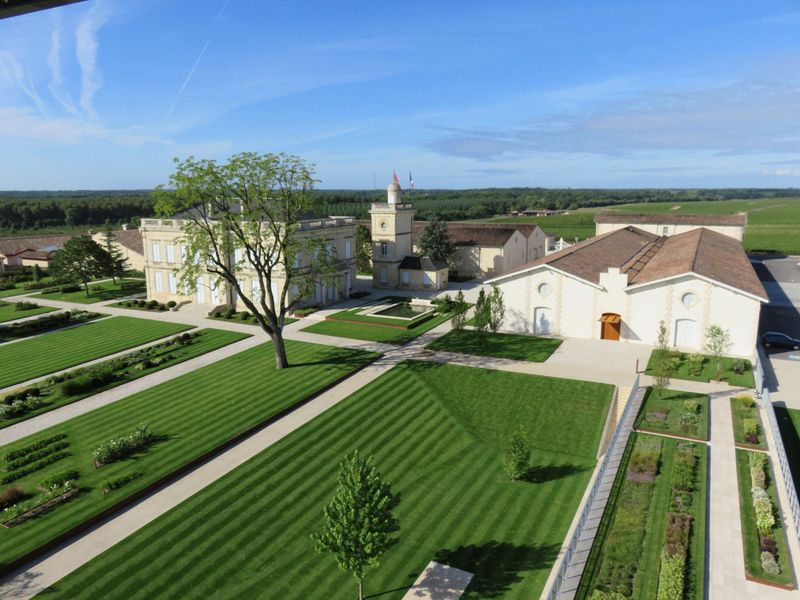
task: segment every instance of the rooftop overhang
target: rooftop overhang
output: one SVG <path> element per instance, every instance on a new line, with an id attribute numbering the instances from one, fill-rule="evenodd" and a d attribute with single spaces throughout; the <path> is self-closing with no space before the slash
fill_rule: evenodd
<path id="1" fill-rule="evenodd" d="M 59 7 L 65 5 L 83 1 L 85 0 L 0 0 L 0 19 L 12 17 L 43 10 Z"/>

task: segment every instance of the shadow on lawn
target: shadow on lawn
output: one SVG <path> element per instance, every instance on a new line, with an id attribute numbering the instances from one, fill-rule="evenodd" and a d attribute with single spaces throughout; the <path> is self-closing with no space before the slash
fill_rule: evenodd
<path id="1" fill-rule="evenodd" d="M 305 367 L 323 365 L 347 366 L 356 367 L 363 366 L 365 363 L 364 352 L 362 351 L 347 349 L 341 349 L 341 351 L 330 352 L 326 352 L 325 356 L 318 360 L 313 360 L 302 362 L 294 362 L 291 355 L 288 356 L 289 364 L 289 368 Z"/>
<path id="2" fill-rule="evenodd" d="M 512 586 L 522 580 L 526 571 L 531 571 L 550 567 L 559 550 L 558 544 L 539 545 L 526 544 L 522 545 L 492 540 L 483 544 L 463 546 L 453 549 L 440 550 L 433 560 L 475 574 L 463 598 L 490 598 L 497 597 L 509 591 Z"/>
<path id="3" fill-rule="evenodd" d="M 564 464 L 560 465 L 550 465 L 530 467 L 528 471 L 521 480 L 531 483 L 542 483 L 567 477 L 583 472 L 591 470 L 591 467 L 571 464 Z"/>

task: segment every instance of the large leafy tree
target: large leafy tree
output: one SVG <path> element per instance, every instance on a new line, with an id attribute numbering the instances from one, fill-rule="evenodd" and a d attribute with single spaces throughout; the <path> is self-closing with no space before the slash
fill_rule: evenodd
<path id="1" fill-rule="evenodd" d="M 88 297 L 88 283 L 94 279 L 106 275 L 111 269 L 111 257 L 103 248 L 88 236 L 82 235 L 70 239 L 66 241 L 63 248 L 57 252 L 50 263 L 49 272 L 57 282 L 81 282 Z"/>
<path id="2" fill-rule="evenodd" d="M 372 261 L 372 240 L 370 230 L 362 224 L 358 224 L 356 228 L 355 243 L 355 253 L 357 264 L 357 269 L 359 273 L 370 273 Z"/>
<path id="3" fill-rule="evenodd" d="M 315 284 L 327 285 L 333 281 L 342 268 L 338 260 L 327 248 L 324 240 L 301 233 L 301 220 L 319 208 L 312 193 L 314 168 L 295 155 L 247 152 L 234 155 L 225 163 L 191 157 L 184 160 L 175 159 L 176 168 L 169 180 L 169 190 L 160 185 L 156 191 L 156 212 L 163 217 L 172 217 L 179 213 L 184 222 L 181 239 L 187 259 L 179 272 L 180 284 L 186 289 L 195 289 L 198 276 L 209 273 L 217 284 L 225 283 L 253 315 L 258 324 L 273 340 L 278 369 L 288 366 L 283 335 L 284 319 L 302 299 L 310 295 Z M 260 293 L 255 297 L 243 289 L 242 276 L 257 280 Z"/>
<path id="4" fill-rule="evenodd" d="M 103 247 L 110 257 L 109 272 L 105 275 L 110 276 L 115 284 L 118 277 L 123 277 L 127 268 L 127 260 L 124 256 L 116 241 L 115 235 L 110 221 L 106 221 L 102 236 L 103 242 Z"/>
<path id="5" fill-rule="evenodd" d="M 359 600 L 363 600 L 363 582 L 369 568 L 379 567 L 382 555 L 397 541 L 391 535 L 399 530 L 399 522 L 393 513 L 400 501 L 399 495 L 392 493 L 390 484 L 383 481 L 373 463 L 372 457 L 362 457 L 357 450 L 351 455 L 346 457 L 339 466 L 338 486 L 334 496 L 324 511 L 326 522 L 322 530 L 312 534 L 316 551 L 334 553 L 340 570 L 350 571 L 358 581 Z"/>
<path id="6" fill-rule="evenodd" d="M 449 264 L 455 253 L 455 247 L 448 237 L 446 222 L 441 219 L 439 215 L 434 215 L 427 223 L 420 235 L 418 246 L 421 254 L 428 256 L 434 260 L 446 262 Z"/>

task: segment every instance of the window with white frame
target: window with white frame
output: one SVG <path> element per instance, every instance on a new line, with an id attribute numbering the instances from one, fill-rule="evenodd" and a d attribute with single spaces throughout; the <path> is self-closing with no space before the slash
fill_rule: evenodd
<path id="1" fill-rule="evenodd" d="M 153 243 L 151 248 L 152 252 L 151 253 L 153 261 L 157 262 L 161 262 L 161 257 L 160 244 L 156 243 Z"/>
<path id="2" fill-rule="evenodd" d="M 380 248 L 381 256 L 387 256 L 388 254 L 388 244 L 385 240 L 380 243 Z"/>
<path id="3" fill-rule="evenodd" d="M 174 250 L 174 245 L 170 243 L 169 242 L 166 246 L 166 257 L 167 263 L 174 263 L 175 261 Z"/>
<path id="4" fill-rule="evenodd" d="M 348 259 L 352 257 L 352 240 L 350 239 L 345 239 L 345 258 Z"/>
<path id="5" fill-rule="evenodd" d="M 171 272 L 168 276 L 168 280 L 169 290 L 171 294 L 177 294 L 177 281 L 175 273 Z"/>
<path id="6" fill-rule="evenodd" d="M 154 283 L 155 290 L 158 294 L 163 291 L 163 286 L 162 273 L 159 271 L 154 271 Z"/>

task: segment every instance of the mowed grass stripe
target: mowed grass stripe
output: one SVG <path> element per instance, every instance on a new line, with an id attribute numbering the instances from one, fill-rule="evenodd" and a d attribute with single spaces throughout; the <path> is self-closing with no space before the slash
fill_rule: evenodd
<path id="1" fill-rule="evenodd" d="M 397 600 L 431 559 L 444 556 L 451 565 L 478 573 L 466 597 L 526 597 L 540 594 L 592 471 L 595 449 L 579 448 L 591 457 L 534 450 L 533 465 L 563 464 L 569 467 L 538 483 L 509 481 L 500 468 L 500 437 L 520 426 L 537 435 L 536 445 L 551 448 L 565 430 L 583 429 L 590 439 L 599 438 L 614 388 L 598 384 L 563 386 L 557 395 L 550 379 L 489 370 L 479 394 L 468 393 L 473 383 L 472 368 L 411 362 L 401 364 L 58 583 L 47 596 L 69 598 L 110 598 L 143 599 L 157 596 L 235 598 L 350 598 L 355 590 L 351 575 L 339 571 L 332 557 L 316 554 L 309 535 L 323 523 L 323 508 L 333 494 L 339 461 L 355 448 L 375 456 L 376 466 L 401 496 L 399 543 L 386 554 L 381 569 L 367 575 L 367 593 Z M 472 419 L 490 409 L 499 415 L 490 430 L 476 427 Z M 546 413 L 551 429 L 542 432 L 536 421 Z M 511 388 L 528 401 L 524 402 L 499 394 Z M 552 515 L 553 525 L 542 527 L 542 514 Z M 454 401 L 465 404 L 461 410 L 452 410 Z M 578 418 L 572 404 L 581 406 Z"/>
<path id="2" fill-rule="evenodd" d="M 0 388 L 12 385 L 68 368 L 190 329 L 192 326 L 123 316 L 119 316 L 44 334 L 30 339 L 0 345 L 0 363 L 4 366 L 0 372 Z"/>
<path id="3" fill-rule="evenodd" d="M 18 527 L 0 531 L 0 563 L 7 565 L 129 496 L 143 489 L 238 435 L 249 430 L 366 364 L 379 355 L 370 353 L 290 341 L 286 345 L 291 367 L 278 371 L 275 366 L 272 344 L 263 344 L 143 391 L 2 448 L 0 454 L 28 445 L 55 433 L 67 433 L 72 455 L 18 481 L 21 487 L 32 492 L 41 480 L 57 472 L 72 468 L 81 472 L 80 483 L 85 492 L 66 504 Z M 137 457 L 94 469 L 91 451 L 100 443 L 133 430 L 141 423 L 147 423 L 153 432 L 166 438 Z M 121 489 L 104 496 L 100 492 L 103 482 L 128 473 L 135 469 L 144 474 Z"/>

